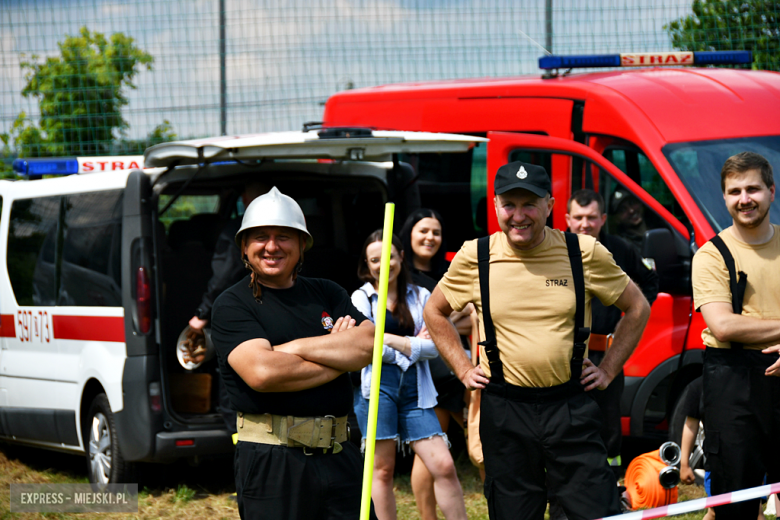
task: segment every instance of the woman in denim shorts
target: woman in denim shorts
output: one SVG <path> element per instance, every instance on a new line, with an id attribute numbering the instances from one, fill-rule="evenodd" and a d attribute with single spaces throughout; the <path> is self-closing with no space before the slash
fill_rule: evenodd
<path id="1" fill-rule="evenodd" d="M 434 491 L 436 500 L 447 519 L 466 519 L 463 495 L 446 439 L 433 408 L 438 403 L 427 360 L 439 355 L 427 332 L 422 317 L 423 309 L 430 295 L 428 290 L 412 284 L 408 271 L 403 262 L 403 252 L 400 240 L 394 235 L 390 263 L 383 359 L 381 378 L 372 492 L 372 496 L 378 520 L 397 519 L 393 482 L 396 449 L 409 444 L 434 477 Z M 377 290 L 382 246 L 382 230 L 377 230 L 368 237 L 364 245 L 358 267 L 358 277 L 366 283 L 352 294 L 352 300 L 357 309 L 375 322 L 378 296 Z M 356 396 L 355 410 L 364 441 L 368 418 L 368 400 L 370 392 L 372 369 L 370 365 L 362 371 L 360 394 Z"/>

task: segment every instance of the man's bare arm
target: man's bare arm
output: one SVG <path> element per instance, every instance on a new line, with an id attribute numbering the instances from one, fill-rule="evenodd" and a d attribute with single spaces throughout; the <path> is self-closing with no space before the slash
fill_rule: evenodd
<path id="1" fill-rule="evenodd" d="M 258 392 L 287 392 L 298 391 L 319 386 L 332 380 L 347 371 L 359 370 L 370 363 L 373 343 L 373 324 L 367 320 L 358 327 L 354 327 L 354 320 L 348 316 L 338 319 L 329 335 L 300 339 L 273 347 L 265 338 L 246 341 L 234 349 L 228 357 L 228 363 L 249 386 Z"/>
<path id="2" fill-rule="evenodd" d="M 721 342 L 728 342 L 733 341 L 748 344 L 780 342 L 780 320 L 762 319 L 734 313 L 730 302 L 711 302 L 701 306 L 700 310 L 707 325 L 716 339 Z"/>
<path id="3" fill-rule="evenodd" d="M 607 352 L 601 364 L 597 367 L 589 360 L 585 359 L 581 380 L 587 392 L 596 388 L 604 390 L 620 372 L 639 342 L 650 315 L 650 307 L 640 289 L 630 280 L 629 284 L 614 304 L 625 313 L 616 327 L 611 348 Z"/>
<path id="4" fill-rule="evenodd" d="M 348 315 L 337 320 L 331 334 L 299 339 L 283 344 L 274 346 L 272 350 L 295 355 L 305 360 L 329 367 L 343 372 L 359 370 L 371 363 L 373 350 L 374 326 L 368 319 L 356 327 L 349 325 L 350 320 L 354 326 L 354 322 Z"/>
<path id="5" fill-rule="evenodd" d="M 343 371 L 305 360 L 296 355 L 273 350 L 267 339 L 254 339 L 239 344 L 230 354 L 227 360 L 230 365 L 244 381 L 251 388 L 259 392 L 292 392 L 320 386 L 338 377 Z"/>
<path id="6" fill-rule="evenodd" d="M 441 356 L 468 389 L 484 388 L 489 381 L 479 366 L 473 366 L 462 347 L 458 332 L 449 318 L 453 310 L 438 285 L 426 304 L 424 311 L 424 317 L 428 331 L 436 346 Z"/>

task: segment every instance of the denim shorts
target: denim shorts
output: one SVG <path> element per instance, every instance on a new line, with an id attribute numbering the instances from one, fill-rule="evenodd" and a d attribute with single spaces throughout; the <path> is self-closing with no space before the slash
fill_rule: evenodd
<path id="1" fill-rule="evenodd" d="M 436 436 L 444 436 L 439 422 L 433 408 L 423 409 L 418 407 L 417 374 L 417 367 L 413 365 L 404 373 L 396 364 L 382 364 L 376 440 L 398 440 L 404 443 L 408 443 Z M 363 439 L 366 438 L 368 415 L 368 400 L 362 397 L 358 391 L 355 395 L 354 407 Z"/>

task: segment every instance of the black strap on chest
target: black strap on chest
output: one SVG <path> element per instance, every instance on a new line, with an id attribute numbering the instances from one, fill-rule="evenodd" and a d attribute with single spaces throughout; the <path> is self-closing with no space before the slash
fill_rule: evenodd
<path id="1" fill-rule="evenodd" d="M 505 382 L 502 365 L 499 354 L 497 344 L 494 325 L 492 319 L 490 307 L 489 286 L 490 235 L 478 239 L 477 245 L 478 255 L 478 266 L 482 311 L 483 324 L 485 332 L 485 340 L 478 343 L 485 348 L 485 354 L 489 364 L 491 373 L 491 382 L 498 384 L 502 384 Z"/>
<path id="2" fill-rule="evenodd" d="M 575 321 L 573 355 L 571 361 L 571 380 L 578 383 L 581 375 L 584 356 L 586 348 L 585 343 L 589 337 L 590 333 L 590 329 L 584 326 L 585 300 L 585 287 L 582 260 L 582 256 L 577 235 L 569 232 L 565 232 L 566 244 L 572 272 L 572 276 L 575 290 L 575 299 L 576 303 L 575 312 Z"/>
<path id="3" fill-rule="evenodd" d="M 735 314 L 741 314 L 742 312 L 747 280 L 747 274 L 742 271 L 737 272 L 734 259 L 727 246 L 720 236 L 716 235 L 710 240 L 719 251 L 723 258 L 729 273 L 729 282 L 732 298 L 732 309 Z M 731 341 L 731 348 L 736 349 L 742 349 L 744 344 Z"/>
<path id="4" fill-rule="evenodd" d="M 575 292 L 575 329 L 573 354 L 570 362 L 571 368 L 571 381 L 579 385 L 585 349 L 585 342 L 589 337 L 590 329 L 584 326 L 585 298 L 585 290 L 581 251 L 579 245 L 579 240 L 574 233 L 565 232 L 567 249 L 572 271 L 572 276 Z M 485 340 L 479 343 L 485 348 L 485 353 L 491 370 L 491 383 L 501 384 L 505 383 L 502 363 L 500 359 L 490 308 L 489 283 L 489 261 L 490 257 L 489 244 L 490 236 L 479 238 L 477 244 L 478 262 L 483 324 L 485 332 Z"/>

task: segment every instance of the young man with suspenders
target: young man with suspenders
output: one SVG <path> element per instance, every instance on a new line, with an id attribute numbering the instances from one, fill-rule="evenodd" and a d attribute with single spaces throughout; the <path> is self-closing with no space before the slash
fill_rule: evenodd
<path id="1" fill-rule="evenodd" d="M 712 494 L 716 495 L 761 485 L 766 473 L 768 484 L 780 481 L 780 377 L 780 361 L 778 357 L 780 337 L 780 227 L 769 222 L 769 210 L 775 196 L 775 186 L 771 166 L 765 158 L 754 152 L 744 152 L 728 158 L 721 171 L 721 185 L 726 206 L 734 223 L 699 249 L 693 260 L 693 289 L 695 306 L 702 314 L 708 327 L 701 334 L 706 347 L 703 370 L 703 393 L 705 424 L 704 448 L 712 479 Z M 755 518 L 758 499 L 714 508 L 717 520 Z"/>
<path id="2" fill-rule="evenodd" d="M 541 166 L 515 162 L 500 167 L 495 178 L 495 208 L 502 232 L 464 244 L 426 306 L 425 318 L 431 335 L 444 358 L 468 389 L 483 388 L 480 431 L 486 468 L 485 492 L 491 519 L 543 519 L 548 487 L 557 497 L 569 518 L 576 520 L 592 519 L 620 513 L 616 480 L 607 463 L 605 446 L 599 435 L 602 420 L 596 403 L 584 393 L 606 388 L 620 370 L 640 339 L 650 308 L 640 291 L 613 261 L 608 251 L 591 237 L 564 233 L 544 226 L 554 204 L 549 177 Z M 626 313 L 616 330 L 613 345 L 599 367 L 584 358 L 590 323 L 590 301 L 595 295 L 606 305 L 615 304 Z M 448 318 L 453 309 L 462 309 L 469 301 L 475 303 L 484 332 L 479 366 L 474 368 L 460 346 L 459 338 Z"/>

